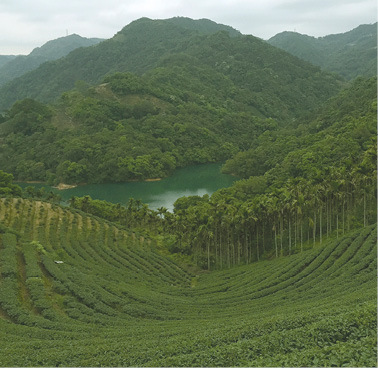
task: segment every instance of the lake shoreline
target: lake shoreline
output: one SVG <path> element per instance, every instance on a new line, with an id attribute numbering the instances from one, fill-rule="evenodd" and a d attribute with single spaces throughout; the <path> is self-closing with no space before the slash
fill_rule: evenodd
<path id="1" fill-rule="evenodd" d="M 206 164 L 202 165 L 194 165 L 189 167 L 177 169 L 170 176 L 162 178 L 150 178 L 138 181 L 131 181 L 119 183 L 91 184 L 80 183 L 64 185 L 59 185 L 50 186 L 42 182 L 36 183 L 29 183 L 23 182 L 21 187 L 34 186 L 39 189 L 45 186 L 46 191 L 52 191 L 59 194 L 62 198 L 62 202 L 67 202 L 73 197 L 82 197 L 89 195 L 92 199 L 105 200 L 112 203 L 119 203 L 126 205 L 130 199 L 140 200 L 144 203 L 148 204 L 151 209 L 155 209 L 164 207 L 172 211 L 174 202 L 180 197 L 191 196 L 202 196 L 206 194 L 210 195 L 217 190 L 223 188 L 231 186 L 236 181 L 236 177 L 229 175 L 220 173 L 220 168 L 221 164 Z"/>
<path id="2" fill-rule="evenodd" d="M 87 183 L 71 184 L 61 183 L 57 184 L 59 185 L 52 186 L 43 181 L 14 181 L 15 184 L 19 183 L 34 184 L 43 184 L 49 187 L 51 187 L 60 190 L 64 190 L 71 189 L 75 188 L 79 186 L 84 186 L 89 184 Z M 157 182 L 162 180 L 162 178 L 147 178 L 149 179 L 141 180 L 133 180 L 122 182 L 125 183 L 132 183 L 153 182 Z M 103 184 L 118 184 L 116 183 L 100 183 Z"/>

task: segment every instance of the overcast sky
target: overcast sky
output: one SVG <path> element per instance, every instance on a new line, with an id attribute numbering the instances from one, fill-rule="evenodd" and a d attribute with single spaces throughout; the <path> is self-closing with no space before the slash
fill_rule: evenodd
<path id="1" fill-rule="evenodd" d="M 243 33 L 267 39 L 282 31 L 293 31 L 317 37 L 351 30 L 361 24 L 375 23 L 377 19 L 377 0 L 371 0 L 105 0 L 0 0 L 0 55 L 17 54 L 29 54 L 33 48 L 41 46 L 48 41 L 74 33 L 87 37 L 110 38 L 127 24 L 141 17 L 148 17 L 152 19 L 164 19 L 176 16 L 184 16 L 196 19 L 205 18 L 231 26 Z"/>

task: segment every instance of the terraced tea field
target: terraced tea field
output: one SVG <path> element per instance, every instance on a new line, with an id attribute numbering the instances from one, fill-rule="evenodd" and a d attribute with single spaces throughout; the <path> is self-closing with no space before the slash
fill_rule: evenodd
<path id="1" fill-rule="evenodd" d="M 0 207 L 0 296 L 0 366 L 355 366 L 376 366 L 376 273 L 377 245 L 376 226 L 364 228 L 300 254 L 210 273 L 190 274 L 159 252 L 153 239 L 127 231 L 103 220 L 48 203 L 18 199 L 1 199 Z"/>

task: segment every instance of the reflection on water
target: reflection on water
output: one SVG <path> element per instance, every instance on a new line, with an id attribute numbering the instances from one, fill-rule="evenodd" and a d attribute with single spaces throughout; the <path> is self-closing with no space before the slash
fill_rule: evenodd
<path id="1" fill-rule="evenodd" d="M 88 195 L 95 199 L 100 199 L 115 203 L 120 203 L 125 206 L 130 198 L 139 199 L 153 209 L 164 207 L 171 211 L 173 210 L 173 204 L 179 197 L 197 195 L 202 196 L 206 194 L 210 195 L 218 189 L 230 186 L 237 178 L 220 173 L 221 164 L 207 164 L 205 165 L 198 165 L 176 170 L 172 176 L 163 179 L 159 181 L 141 182 L 133 182 L 106 184 L 91 184 L 61 191 L 50 187 L 45 186 L 47 190 L 52 190 L 59 193 L 65 201 L 69 200 L 72 196 L 83 196 Z M 21 184 L 22 188 L 31 185 L 42 188 L 43 184 Z"/>
<path id="2" fill-rule="evenodd" d="M 150 208 L 155 209 L 162 207 L 166 208 L 172 212 L 173 210 L 173 205 L 176 200 L 181 197 L 186 196 L 193 196 L 195 195 L 202 196 L 206 194 L 212 194 L 212 192 L 204 188 L 201 188 L 196 190 L 174 191 L 167 191 L 160 194 L 151 196 L 151 198 L 148 202 Z"/>

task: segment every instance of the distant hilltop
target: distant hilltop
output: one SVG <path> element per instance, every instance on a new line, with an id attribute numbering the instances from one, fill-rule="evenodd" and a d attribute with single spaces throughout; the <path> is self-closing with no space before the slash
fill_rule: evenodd
<path id="1" fill-rule="evenodd" d="M 154 20 L 143 18 L 133 21 L 108 40 L 88 39 L 75 35 L 60 38 L 35 49 L 27 56 L 7 57 L 8 61 L 0 69 L 0 111 L 7 109 L 17 100 L 29 97 L 45 102 L 49 102 L 57 98 L 64 92 L 74 88 L 76 81 L 81 80 L 92 85 L 100 83 L 106 75 L 118 72 L 128 72 L 142 74 L 164 64 L 166 58 L 181 57 L 189 53 L 196 58 L 206 55 L 209 48 L 214 48 L 213 53 L 217 53 L 221 59 L 215 61 L 211 66 L 219 68 L 230 68 L 232 64 L 239 64 L 247 57 L 252 57 L 251 62 L 262 65 L 265 73 L 269 67 L 264 60 L 269 59 L 272 52 L 262 45 L 270 44 L 323 69 L 335 73 L 346 79 L 352 79 L 358 76 L 370 77 L 376 74 L 377 57 L 376 53 L 377 35 L 376 25 L 362 25 L 351 31 L 341 34 L 317 38 L 290 32 L 283 32 L 266 41 L 249 35 L 244 35 L 232 27 L 205 19 L 195 20 L 183 17 L 175 17 L 167 20 Z M 210 36 L 219 33 L 227 35 L 228 39 L 218 36 L 218 46 L 210 45 Z M 252 40 L 256 47 L 250 56 L 252 46 L 245 39 Z M 200 61 L 207 64 L 211 57 Z M 222 59 L 227 52 L 228 59 Z M 234 65 L 242 70 L 244 66 Z M 231 47 L 228 51 L 224 47 Z M 4 63 L 4 56 L 0 61 Z"/>
<path id="2" fill-rule="evenodd" d="M 67 55 L 72 51 L 78 48 L 92 46 L 104 40 L 97 38 L 85 38 L 75 34 L 73 34 L 68 36 L 49 41 L 40 47 L 35 48 L 29 55 L 20 55 L 16 56 L 12 55 L 4 55 L 0 56 L 0 87 L 13 79 L 18 77 L 30 71 L 35 69 L 43 63 L 49 61 L 53 61 L 61 58 Z"/>
<path id="3" fill-rule="evenodd" d="M 321 67 L 326 70 L 337 73 L 347 79 L 352 79 L 358 76 L 370 77 L 377 74 L 377 23 L 362 25 L 348 32 L 340 34 L 336 34 L 318 38 L 313 37 L 294 32 L 283 32 L 276 35 L 267 41 L 272 45 L 278 47 L 298 57 Z"/>

